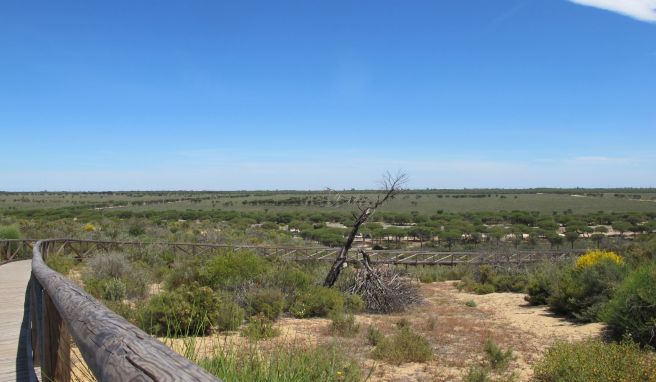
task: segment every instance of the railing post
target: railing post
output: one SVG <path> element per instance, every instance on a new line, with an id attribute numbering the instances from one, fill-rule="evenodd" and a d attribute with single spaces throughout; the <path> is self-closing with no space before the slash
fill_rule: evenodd
<path id="1" fill-rule="evenodd" d="M 42 380 L 47 381 L 67 382 L 70 381 L 71 372 L 70 351 L 70 342 L 68 334 L 61 317 L 50 297 L 47 293 L 43 293 L 44 323 L 43 343 L 44 355 L 44 361 L 41 369 L 42 373 Z"/>

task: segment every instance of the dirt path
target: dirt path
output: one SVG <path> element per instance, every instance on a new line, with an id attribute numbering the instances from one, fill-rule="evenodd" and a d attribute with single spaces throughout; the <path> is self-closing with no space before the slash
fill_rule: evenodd
<path id="1" fill-rule="evenodd" d="M 509 293 L 497 293 L 485 295 L 476 295 L 458 291 L 453 282 L 421 284 L 421 290 L 427 302 L 401 315 L 383 315 L 363 314 L 356 317 L 361 330 L 355 335 L 346 337 L 333 337 L 329 329 L 330 319 L 304 319 L 280 318 L 275 325 L 281 332 L 281 336 L 261 343 L 263 351 L 275 351 L 288 344 L 310 346 L 337 341 L 341 350 L 361 363 L 372 381 L 396 382 L 461 381 L 470 367 L 485 364 L 484 342 L 491 339 L 505 349 L 512 349 L 515 355 L 508 371 L 494 376 L 498 380 L 528 381 L 532 374 L 532 367 L 541 357 L 545 349 L 557 340 L 578 340 L 600 335 L 604 327 L 600 324 L 578 325 L 549 313 L 545 307 L 533 307 L 526 304 L 523 294 Z M 429 363 L 408 363 L 398 366 L 371 359 L 372 346 L 367 342 L 367 328 L 372 325 L 387 335 L 394 333 L 396 325 L 402 318 L 409 321 L 412 329 L 428 339 L 433 349 L 434 357 Z M 222 336 L 200 339 L 191 346 L 196 349 L 194 353 L 201 357 L 211 355 L 218 342 L 222 346 L 243 346 L 245 339 L 237 334 Z M 164 341 L 182 354 L 189 346 L 177 339 Z M 476 307 L 466 305 L 466 301 L 475 301 Z"/>

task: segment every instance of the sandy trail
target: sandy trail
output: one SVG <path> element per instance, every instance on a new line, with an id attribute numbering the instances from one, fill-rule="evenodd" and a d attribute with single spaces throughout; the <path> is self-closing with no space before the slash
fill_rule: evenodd
<path id="1" fill-rule="evenodd" d="M 516 381 L 529 381 L 532 374 L 532 367 L 541 357 L 546 348 L 558 340 L 572 341 L 599 336 L 603 330 L 603 324 L 579 325 L 553 315 L 544 307 L 533 307 L 524 302 L 524 294 L 510 293 L 496 293 L 485 295 L 476 295 L 458 291 L 453 281 L 421 285 L 421 290 L 427 302 L 401 315 L 383 315 L 363 314 L 356 317 L 360 327 L 359 333 L 348 338 L 333 337 L 329 329 L 331 320 L 280 318 L 275 325 L 282 332 L 280 337 L 260 342 L 262 352 L 274 351 L 287 344 L 310 346 L 338 341 L 340 349 L 361 362 L 367 374 L 371 373 L 369 381 L 405 382 L 420 381 L 461 381 L 470 367 L 486 363 L 482 344 L 490 338 L 505 349 L 511 348 L 516 356 L 507 372 L 493 376 L 504 381 L 513 374 Z M 434 358 L 428 363 L 409 363 L 397 366 L 371 359 L 372 346 L 368 345 L 366 335 L 368 326 L 373 325 L 387 335 L 394 333 L 396 323 L 403 318 L 407 319 L 414 330 L 428 339 L 434 351 Z M 193 345 L 196 356 L 211 356 L 216 346 L 244 346 L 248 341 L 236 334 L 197 339 Z M 186 348 L 180 339 L 164 341 L 182 354 Z M 476 307 L 469 307 L 464 303 L 471 300 L 476 301 Z"/>

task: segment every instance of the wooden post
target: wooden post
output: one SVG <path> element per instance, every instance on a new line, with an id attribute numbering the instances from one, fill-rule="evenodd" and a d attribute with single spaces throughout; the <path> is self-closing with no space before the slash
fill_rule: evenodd
<path id="1" fill-rule="evenodd" d="M 42 373 L 42 380 L 46 381 L 69 382 L 71 374 L 70 371 L 70 343 L 67 331 L 60 315 L 50 297 L 47 293 L 43 293 L 43 298 L 44 302 L 43 306 L 44 310 L 44 333 L 43 338 L 44 358 L 44 362 L 41 369 Z"/>

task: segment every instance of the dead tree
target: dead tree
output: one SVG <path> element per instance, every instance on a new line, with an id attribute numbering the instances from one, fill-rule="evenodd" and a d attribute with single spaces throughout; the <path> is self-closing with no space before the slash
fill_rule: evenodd
<path id="1" fill-rule="evenodd" d="M 383 188 L 382 192 L 377 196 L 375 202 L 362 204 L 358 203 L 359 214 L 354 213 L 354 222 L 351 230 L 344 245 L 338 254 L 328 273 L 324 282 L 324 286 L 328 287 L 332 287 L 339 277 L 341 270 L 347 265 L 347 255 L 360 228 L 375 212 L 382 205 L 389 200 L 393 199 L 397 194 L 403 190 L 403 186 L 407 183 L 408 178 L 405 173 L 399 172 L 393 176 L 390 172 L 386 172 L 383 176 L 382 184 Z"/>

